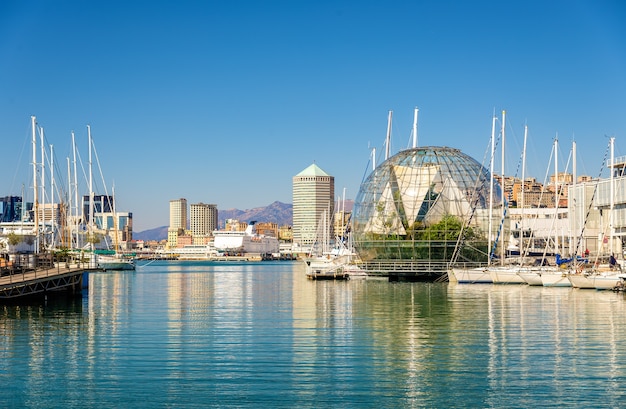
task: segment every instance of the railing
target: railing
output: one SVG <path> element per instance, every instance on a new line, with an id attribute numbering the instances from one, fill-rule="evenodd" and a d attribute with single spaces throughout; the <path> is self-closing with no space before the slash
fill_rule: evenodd
<path id="1" fill-rule="evenodd" d="M 82 270 L 96 269 L 96 263 L 91 259 L 84 259 L 74 260 L 71 262 L 54 260 L 53 255 L 18 254 L 12 262 L 12 264 L 6 263 L 0 268 L 0 281 L 4 284 L 13 284 L 22 283 L 26 281 L 62 275 L 62 274 L 71 273 Z"/>

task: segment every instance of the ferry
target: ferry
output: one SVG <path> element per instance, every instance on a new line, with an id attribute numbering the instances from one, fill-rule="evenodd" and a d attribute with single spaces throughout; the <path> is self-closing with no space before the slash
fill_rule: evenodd
<path id="1" fill-rule="evenodd" d="M 261 255 L 274 254 L 279 253 L 279 242 L 277 238 L 258 234 L 255 227 L 256 221 L 251 221 L 245 231 L 221 230 L 216 230 L 213 232 L 214 240 L 214 249 L 221 253 L 237 254 L 256 253 Z"/>

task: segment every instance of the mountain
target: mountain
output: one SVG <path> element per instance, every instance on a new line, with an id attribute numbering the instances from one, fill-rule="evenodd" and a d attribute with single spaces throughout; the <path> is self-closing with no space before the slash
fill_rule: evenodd
<path id="1" fill-rule="evenodd" d="M 167 239 L 168 226 L 162 226 L 155 228 L 151 229 L 140 232 L 133 232 L 133 239 L 138 240 L 149 241 L 154 240 L 158 241 Z"/>
<path id="2" fill-rule="evenodd" d="M 218 225 L 222 228 L 226 219 L 235 219 L 249 223 L 250 221 L 265 222 L 271 222 L 276 223 L 280 226 L 285 225 L 292 225 L 293 215 L 293 208 L 292 204 L 286 204 L 275 200 L 271 205 L 245 210 L 234 209 L 220 210 L 218 208 Z"/>
<path id="3" fill-rule="evenodd" d="M 293 205 L 276 201 L 268 206 L 244 210 L 234 209 L 218 210 L 218 227 L 223 228 L 225 219 L 236 219 L 245 222 L 255 221 L 260 222 L 271 222 L 276 223 L 280 226 L 285 225 L 292 225 L 292 219 Z M 167 240 L 167 234 L 168 226 L 163 226 L 139 232 L 133 232 L 133 239 L 146 241 L 153 240 Z"/>

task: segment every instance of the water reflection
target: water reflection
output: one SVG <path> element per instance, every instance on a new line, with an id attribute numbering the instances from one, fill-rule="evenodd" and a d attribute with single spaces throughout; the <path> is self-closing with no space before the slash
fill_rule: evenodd
<path id="1" fill-rule="evenodd" d="M 625 374 L 626 315 L 624 295 L 610 292 L 519 286 L 425 284 L 376 281 L 308 281 L 300 263 L 252 263 L 230 264 L 169 262 L 140 267 L 134 272 L 92 273 L 85 298 L 58 305 L 5 306 L 0 308 L 0 378 L 6 386 L 0 396 L 12 406 L 46 406 L 50 402 L 63 402 L 65 406 L 97 407 L 101 401 L 111 406 L 227 406 L 320 407 L 528 407 L 535 406 L 619 407 Z"/>

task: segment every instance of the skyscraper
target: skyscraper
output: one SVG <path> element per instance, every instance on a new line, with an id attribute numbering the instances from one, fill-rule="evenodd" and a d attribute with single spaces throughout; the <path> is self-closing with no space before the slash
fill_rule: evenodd
<path id="1" fill-rule="evenodd" d="M 329 175 L 314 163 L 293 177 L 293 241 L 303 247 L 307 248 L 315 241 L 318 223 L 324 211 L 330 212 L 327 217 L 332 219 L 334 199 L 334 177 Z"/>
<path id="2" fill-rule="evenodd" d="M 195 242 L 196 238 L 201 239 L 204 237 L 209 236 L 217 227 L 218 212 L 216 204 L 197 203 L 197 204 L 190 204 L 190 229 Z M 196 244 L 201 244 L 199 243 L 193 243 Z"/>
<path id="3" fill-rule="evenodd" d="M 170 209 L 168 235 L 168 245 L 171 247 L 176 247 L 179 234 L 183 234 L 187 227 L 187 200 L 183 198 L 170 201 Z"/>

